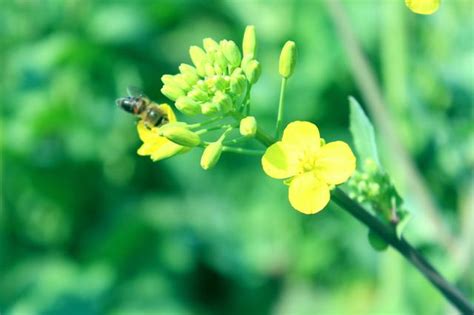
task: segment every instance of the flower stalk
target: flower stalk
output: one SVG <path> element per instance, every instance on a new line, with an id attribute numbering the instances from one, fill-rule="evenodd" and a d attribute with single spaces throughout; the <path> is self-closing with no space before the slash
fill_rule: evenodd
<path id="1" fill-rule="evenodd" d="M 278 140 L 281 136 L 283 124 L 284 106 L 284 102 L 285 94 L 287 83 L 287 78 L 283 77 L 282 77 L 280 90 L 280 94 L 279 101 L 277 118 L 275 136 Z"/>

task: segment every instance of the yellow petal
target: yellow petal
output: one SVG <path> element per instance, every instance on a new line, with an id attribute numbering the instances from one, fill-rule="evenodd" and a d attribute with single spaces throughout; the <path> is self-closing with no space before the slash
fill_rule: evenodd
<path id="1" fill-rule="evenodd" d="M 328 184 L 333 185 L 340 184 L 346 181 L 354 172 L 356 165 L 356 159 L 352 151 L 348 145 L 341 141 L 335 141 L 322 146 L 317 154 L 316 161 L 316 166 L 315 173 L 320 177 Z"/>
<path id="2" fill-rule="evenodd" d="M 313 214 L 322 210 L 328 203 L 330 199 L 330 194 L 328 185 L 321 180 L 312 172 L 308 172 L 297 176 L 291 182 L 289 189 L 289 200 L 292 206 L 297 210 L 305 214 Z"/>
<path id="3" fill-rule="evenodd" d="M 317 126 L 309 122 L 303 121 L 296 121 L 289 124 L 285 129 L 283 134 L 282 141 L 283 142 L 288 145 L 294 146 L 296 150 L 312 150 L 316 151 L 320 145 L 320 135 Z"/>
<path id="4" fill-rule="evenodd" d="M 437 11 L 440 5 L 440 0 L 405 0 L 405 3 L 409 9 L 416 13 L 420 14 L 424 14 L 427 15 L 432 14 Z"/>
<path id="5" fill-rule="evenodd" d="M 160 137 L 157 132 L 157 128 L 150 129 L 146 127 L 143 121 L 139 121 L 137 125 L 137 129 L 139 137 L 144 143 L 156 141 L 155 140 Z"/>
<path id="6" fill-rule="evenodd" d="M 176 116 L 174 112 L 170 106 L 168 104 L 164 103 L 165 104 L 160 104 L 159 107 L 167 113 L 169 123 L 170 122 L 175 122 L 177 121 Z"/>
<path id="7" fill-rule="evenodd" d="M 283 179 L 291 177 L 295 175 L 297 171 L 297 161 L 296 152 L 295 152 L 283 142 L 279 141 L 270 146 L 266 151 L 262 158 L 262 166 L 265 173 L 269 176 L 273 178 L 279 179 Z"/>

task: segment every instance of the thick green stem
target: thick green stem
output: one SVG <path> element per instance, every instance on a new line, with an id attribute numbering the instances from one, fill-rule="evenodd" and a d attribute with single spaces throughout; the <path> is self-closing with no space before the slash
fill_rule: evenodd
<path id="1" fill-rule="evenodd" d="M 281 83 L 280 94 L 278 110 L 276 126 L 275 134 L 275 138 L 280 139 L 283 124 L 284 106 L 284 101 L 286 86 L 287 80 L 288 79 L 283 77 Z"/>

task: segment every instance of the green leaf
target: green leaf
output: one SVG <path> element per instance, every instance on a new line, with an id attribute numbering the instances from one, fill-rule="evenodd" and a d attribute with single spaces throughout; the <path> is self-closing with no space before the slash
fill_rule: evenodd
<path id="1" fill-rule="evenodd" d="M 407 224 L 411 218 L 411 213 L 405 210 L 403 210 L 399 212 L 400 220 L 396 226 L 396 234 L 398 238 L 401 238 L 403 230 L 404 230 L 407 225 Z"/>
<path id="2" fill-rule="evenodd" d="M 358 156 L 361 162 L 362 163 L 368 159 L 372 159 L 377 165 L 381 169 L 375 137 L 374 129 L 372 124 L 364 112 L 361 106 L 356 99 L 351 96 L 349 97 L 350 109 L 350 128 Z"/>
<path id="3" fill-rule="evenodd" d="M 388 248 L 388 244 L 375 233 L 371 230 L 369 230 L 368 234 L 368 238 L 369 242 L 373 249 L 374 249 L 377 251 L 383 251 L 387 249 Z"/>

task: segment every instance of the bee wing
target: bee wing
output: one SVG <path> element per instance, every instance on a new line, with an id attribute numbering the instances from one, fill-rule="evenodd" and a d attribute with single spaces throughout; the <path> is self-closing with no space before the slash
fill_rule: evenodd
<path id="1" fill-rule="evenodd" d="M 142 90 L 142 89 L 139 88 L 135 86 L 129 86 L 127 87 L 127 91 L 129 95 L 129 96 L 134 97 L 138 97 L 145 96 Z"/>

